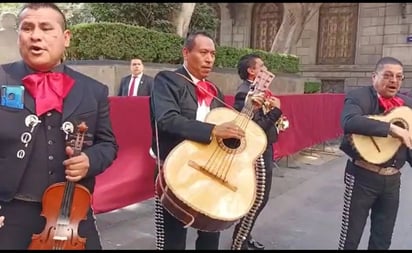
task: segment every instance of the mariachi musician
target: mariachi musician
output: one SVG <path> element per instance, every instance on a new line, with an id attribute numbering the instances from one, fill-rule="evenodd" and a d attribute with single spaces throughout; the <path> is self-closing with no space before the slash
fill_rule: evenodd
<path id="1" fill-rule="evenodd" d="M 0 249 L 27 249 L 34 234 L 39 234 L 45 226 L 46 218 L 41 216 L 42 208 L 42 198 L 46 188 L 53 184 L 67 180 L 84 185 L 92 195 L 95 184 L 95 177 L 109 167 L 116 157 L 118 149 L 109 116 L 108 87 L 68 67 L 61 62 L 64 52 L 70 41 L 70 33 L 67 29 L 64 15 L 56 5 L 51 3 L 29 3 L 24 5 L 19 15 L 19 25 L 18 34 L 20 54 L 23 60 L 0 66 L 0 84 L 2 88 L 0 111 L 1 124 L 0 135 L 0 215 L 5 217 L 4 225 L 0 230 Z M 101 249 L 100 239 L 96 227 L 93 210 L 88 205 L 87 219 L 81 222 L 78 231 L 79 236 L 86 238 L 85 249 Z M 66 145 L 72 134 L 73 130 L 80 121 L 84 121 L 88 127 L 86 139 L 87 145 L 79 156 L 71 157 L 75 151 Z M 14 96 L 8 96 L 9 93 L 14 93 Z"/>
<path id="2" fill-rule="evenodd" d="M 251 233 L 255 222 L 258 216 L 268 201 L 272 182 L 272 172 L 274 168 L 273 159 L 273 143 L 277 142 L 278 132 L 276 127 L 276 123 L 282 115 L 280 108 L 280 100 L 272 96 L 267 98 L 262 108 L 255 111 L 253 119 L 266 133 L 267 141 L 267 145 L 266 149 L 262 155 L 263 163 L 259 162 L 256 163 L 257 195 L 254 205 L 247 215 L 241 219 L 234 229 L 232 239 L 232 249 L 253 250 L 259 250 L 264 249 L 264 245 L 252 238 Z M 238 63 L 238 73 L 242 81 L 237 90 L 235 97 L 234 107 L 239 111 L 244 107 L 245 100 L 249 99 L 248 95 L 254 81 L 258 74 L 261 70 L 266 71 L 267 69 L 262 60 L 258 55 L 252 54 L 248 54 L 241 57 Z"/>
<path id="3" fill-rule="evenodd" d="M 399 92 L 405 77 L 403 63 L 394 57 L 383 57 L 377 61 L 371 77 L 372 85 L 359 87 L 348 92 L 345 97 L 343 109 L 341 115 L 341 125 L 344 132 L 340 148 L 348 157 L 344 174 L 344 182 L 345 188 L 344 192 L 342 216 L 338 247 L 339 250 L 357 250 L 367 221 L 371 223 L 367 250 L 389 250 L 391 243 L 399 206 L 401 183 L 401 169 L 407 161 L 412 166 L 411 150 L 412 146 L 412 138 L 410 134 L 410 128 L 404 128 L 396 123 L 407 122 L 411 120 L 407 113 L 401 113 L 392 117 L 391 112 L 396 108 L 402 107 L 408 111 L 412 108 L 412 99 Z M 361 135 L 370 141 L 374 148 L 374 143 L 382 156 L 386 153 L 384 148 L 394 149 L 393 156 L 385 161 L 373 163 L 367 158 L 371 154 L 364 154 L 359 151 L 354 144 L 353 135 Z M 390 145 L 391 141 L 378 145 L 374 142 L 375 138 L 386 140 L 393 137 L 398 139 L 400 144 L 397 148 Z M 386 120 L 370 119 L 369 116 L 379 117 L 385 115 Z"/>
<path id="4" fill-rule="evenodd" d="M 214 108 L 224 106 L 222 92 L 212 83 L 205 80 L 212 70 L 216 53 L 214 41 L 209 35 L 203 32 L 189 34 L 186 39 L 182 50 L 184 61 L 183 66 L 175 71 L 161 71 L 156 75 L 150 101 L 151 115 L 153 135 L 152 150 L 157 157 L 159 170 L 161 164 L 175 146 L 185 140 L 189 140 L 207 144 L 211 142 L 213 136 L 221 138 L 234 138 L 241 139 L 245 134 L 235 123 L 225 123 L 216 125 L 204 122 L 206 114 Z M 186 239 L 187 229 L 183 223 L 176 218 L 163 207 L 156 191 L 155 200 L 156 249 L 186 249 Z M 208 232 L 198 230 L 198 237 L 196 241 L 196 249 L 218 249 L 220 232 Z"/>

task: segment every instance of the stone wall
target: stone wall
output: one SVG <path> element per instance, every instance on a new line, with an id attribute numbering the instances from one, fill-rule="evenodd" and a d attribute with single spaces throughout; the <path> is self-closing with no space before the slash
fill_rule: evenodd
<path id="1" fill-rule="evenodd" d="M 239 48 L 250 47 L 251 38 L 252 34 L 251 32 L 252 20 L 252 11 L 253 3 L 236 3 L 236 8 L 235 15 L 232 20 L 230 16 L 228 8 L 226 7 L 226 3 L 221 3 L 219 4 L 221 11 L 221 24 L 220 45 L 225 46 L 231 46 Z"/>
<path id="2" fill-rule="evenodd" d="M 303 65 L 301 71 L 302 79 L 310 81 L 321 82 L 321 80 L 343 80 L 345 85 L 344 90 L 345 92 L 349 90 L 360 86 L 364 86 L 371 85 L 371 76 L 374 69 L 375 65 L 324 65 L 320 69 L 318 65 Z M 401 91 L 404 92 L 410 91 L 412 87 L 412 82 L 409 80 L 412 80 L 412 66 L 404 66 L 405 81 L 403 82 Z"/>
<path id="3" fill-rule="evenodd" d="M 355 64 L 372 64 L 381 58 L 383 45 L 385 16 L 386 9 L 385 7 L 386 3 L 359 3 L 358 29 L 357 36 L 357 44 L 355 60 Z"/>
<path id="4" fill-rule="evenodd" d="M 412 43 L 407 43 L 407 36 L 412 32 L 412 4 L 407 4 L 404 16 L 402 14 L 400 3 L 359 3 L 356 50 L 355 61 L 355 65 L 373 65 L 383 56 L 391 56 L 399 58 L 405 65 L 412 65 L 412 57 L 410 57 L 412 50 Z M 318 37 L 318 29 L 319 13 L 316 13 L 308 23 L 307 23 L 300 39 L 292 49 L 291 53 L 299 56 L 301 65 L 312 65 L 316 64 L 316 60 Z M 323 66 L 318 67 L 323 69 Z"/>
<path id="5" fill-rule="evenodd" d="M 316 12 L 306 25 L 302 33 L 301 37 L 297 43 L 291 47 L 291 53 L 297 55 L 299 59 L 301 65 L 312 64 L 316 64 L 317 51 L 318 31 L 319 12 Z"/>
<path id="6" fill-rule="evenodd" d="M 404 83 L 405 90 L 412 87 L 408 82 L 408 78 L 412 78 L 411 74 L 412 68 L 412 43 L 407 41 L 407 37 L 412 34 L 412 3 L 407 3 L 403 13 L 401 3 L 359 3 L 358 18 L 358 22 L 356 34 L 356 46 L 355 63 L 352 65 L 316 65 L 317 52 L 319 13 L 316 13 L 308 23 L 307 23 L 300 39 L 291 49 L 291 53 L 297 55 L 300 59 L 302 79 L 306 81 L 339 80 L 344 80 L 344 91 L 360 85 L 366 85 L 370 83 L 370 77 L 376 63 L 382 56 L 392 56 L 401 60 L 405 66 L 405 74 L 407 79 Z M 254 3 L 245 3 L 239 4 L 236 10 L 236 14 L 233 20 L 229 17 L 224 3 L 220 3 L 222 20 L 221 26 L 226 32 L 221 31 L 221 44 L 226 46 L 243 47 L 250 47 L 250 40 L 252 25 L 251 15 Z"/>
<path id="7" fill-rule="evenodd" d="M 412 43 L 407 43 L 407 37 L 412 29 L 412 4 L 407 4 L 404 17 L 402 16 L 400 3 L 359 3 L 359 9 L 355 60 L 355 64 L 351 65 L 316 65 L 318 26 L 319 14 L 315 15 L 312 20 L 308 23 L 303 33 L 301 38 L 292 52 L 300 57 L 302 79 L 313 81 L 330 80 L 344 80 L 344 90 L 346 91 L 358 86 L 370 85 L 371 81 L 371 74 L 374 69 L 376 63 L 382 56 L 390 56 L 395 57 L 403 62 L 406 79 L 403 84 L 403 90 L 410 90 L 412 86 L 409 81 L 412 77 Z"/>

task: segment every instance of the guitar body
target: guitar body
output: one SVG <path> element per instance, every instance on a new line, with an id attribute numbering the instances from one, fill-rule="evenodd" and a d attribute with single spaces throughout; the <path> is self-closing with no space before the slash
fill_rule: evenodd
<path id="1" fill-rule="evenodd" d="M 205 121 L 214 124 L 219 124 L 233 120 L 245 131 L 245 136 L 237 147 L 226 146 L 222 139 L 213 138 L 210 144 L 204 144 L 185 140 L 173 149 L 165 160 L 163 167 L 156 180 L 156 190 L 164 207 L 173 215 L 187 226 L 204 231 L 220 231 L 228 228 L 249 212 L 254 202 L 256 195 L 255 161 L 265 150 L 267 143 L 265 132 L 254 122 L 245 115 L 227 108 L 217 108 L 210 111 Z"/>
<path id="2" fill-rule="evenodd" d="M 392 158 L 396 153 L 402 144 L 402 141 L 399 139 L 391 136 L 383 137 L 373 137 L 355 134 L 352 134 L 352 144 L 357 151 L 364 160 L 369 162 L 373 164 L 381 164 L 386 162 Z M 404 128 L 408 130 L 412 137 L 412 109 L 405 106 L 401 106 L 393 109 L 386 114 L 382 115 L 372 115 L 368 116 L 369 118 L 395 124 Z"/>

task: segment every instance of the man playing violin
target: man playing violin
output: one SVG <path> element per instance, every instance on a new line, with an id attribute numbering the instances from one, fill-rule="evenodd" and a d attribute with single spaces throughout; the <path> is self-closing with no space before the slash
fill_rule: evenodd
<path id="1" fill-rule="evenodd" d="M 255 108 L 253 120 L 265 131 L 267 138 L 267 146 L 262 156 L 264 165 L 258 162 L 256 168 L 258 193 L 263 192 L 262 198 L 257 197 L 254 205 L 249 213 L 244 217 L 240 221 L 235 227 L 233 234 L 232 248 L 250 249 L 255 250 L 264 249 L 264 245 L 253 239 L 251 233 L 255 222 L 258 216 L 268 202 L 272 181 L 272 172 L 274 168 L 273 159 L 273 143 L 276 142 L 278 133 L 275 124 L 277 120 L 281 117 L 282 113 L 280 109 L 280 100 L 273 96 L 267 97 L 264 92 L 252 97 L 249 96 L 252 85 L 260 70 L 267 70 L 262 60 L 258 55 L 252 54 L 242 56 L 238 64 L 238 73 L 242 81 L 237 90 L 235 97 L 235 102 L 234 106 L 236 110 L 241 111 L 244 106 L 246 99 L 252 99 L 255 103 Z M 264 103 L 266 108 L 261 107 Z"/>
<path id="2" fill-rule="evenodd" d="M 95 177 L 109 167 L 116 157 L 118 148 L 112 129 L 109 114 L 108 87 L 97 81 L 67 67 L 62 61 L 65 49 L 70 43 L 70 31 L 66 29 L 66 19 L 60 9 L 53 3 L 29 3 L 24 5 L 18 16 L 18 43 L 22 60 L 0 66 L 0 83 L 2 90 L 0 109 L 1 126 L 0 133 L 0 215 L 5 217 L 4 225 L 0 230 L 0 250 L 27 249 L 31 243 L 33 234 L 40 234 L 45 227 L 47 218 L 40 215 L 45 206 L 50 212 L 50 207 L 42 203 L 45 190 L 54 183 L 71 181 L 82 185 L 92 194 L 94 189 Z M 86 212 L 86 219 L 79 222 L 77 232 L 79 237 L 86 238 L 85 249 L 101 249 L 101 244 L 90 202 L 84 204 Z M 85 146 L 80 154 L 72 157 L 74 151 L 69 142 L 75 134 L 72 130 L 81 122 L 85 122 L 88 128 L 87 135 L 89 145 Z M 14 92 L 13 101 L 9 101 L 8 92 Z M 59 217 L 59 210 L 53 210 L 55 218 Z M 58 202 L 59 198 L 55 196 L 49 200 Z M 62 236 L 57 240 L 65 240 Z"/>

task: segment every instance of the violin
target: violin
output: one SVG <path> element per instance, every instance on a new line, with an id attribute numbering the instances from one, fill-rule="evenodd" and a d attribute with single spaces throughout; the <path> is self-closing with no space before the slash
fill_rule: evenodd
<path id="1" fill-rule="evenodd" d="M 56 183 L 48 187 L 44 193 L 42 199 L 42 211 L 41 215 L 46 218 L 46 224 L 44 230 L 39 234 L 33 234 L 31 243 L 28 249 L 35 250 L 80 250 L 85 249 L 86 239 L 78 236 L 78 228 L 79 224 L 82 220 L 86 220 L 88 211 L 91 203 L 91 194 L 87 188 L 79 184 L 65 180 L 67 181 Z M 81 154 L 85 133 L 88 128 L 84 121 L 78 125 L 73 146 L 74 152 L 73 156 L 77 156 Z"/>

